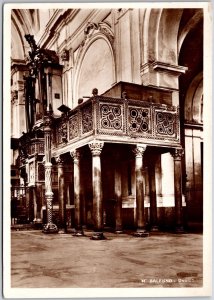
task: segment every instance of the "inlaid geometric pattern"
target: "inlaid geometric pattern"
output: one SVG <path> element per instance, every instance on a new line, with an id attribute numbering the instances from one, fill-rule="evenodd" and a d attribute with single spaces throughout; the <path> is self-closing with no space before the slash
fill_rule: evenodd
<path id="1" fill-rule="evenodd" d="M 93 130 L 93 125 L 92 110 L 92 106 L 91 104 L 89 105 L 84 107 L 82 111 L 82 132 L 83 134 L 89 132 Z"/>
<path id="2" fill-rule="evenodd" d="M 122 124 L 123 126 L 122 117 L 122 105 L 105 104 L 101 104 L 100 107 L 100 125 L 101 129 L 107 129 L 122 130 Z"/>
<path id="3" fill-rule="evenodd" d="M 175 122 L 176 118 L 175 114 L 174 114 L 167 112 L 156 112 L 156 134 L 160 135 L 164 135 L 173 136 L 175 133 Z"/>
<path id="4" fill-rule="evenodd" d="M 131 133 L 148 133 L 150 129 L 150 110 L 151 109 L 147 108 L 129 107 L 128 112 L 128 131 Z"/>
<path id="5" fill-rule="evenodd" d="M 76 114 L 72 116 L 71 116 L 69 120 L 69 139 L 73 139 L 77 137 L 78 137 L 79 133 L 79 122 L 78 115 Z"/>

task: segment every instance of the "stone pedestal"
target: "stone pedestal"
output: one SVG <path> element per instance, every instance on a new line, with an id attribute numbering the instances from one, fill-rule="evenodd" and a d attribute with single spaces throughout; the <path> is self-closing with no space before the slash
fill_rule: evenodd
<path id="1" fill-rule="evenodd" d="M 94 142 L 89 144 L 89 147 L 91 151 L 92 155 L 92 176 L 93 198 L 93 211 L 94 229 L 94 233 L 92 237 L 92 239 L 96 240 L 105 238 L 104 237 L 103 232 L 103 205 L 102 192 L 101 171 L 101 163 L 100 156 L 104 143 L 100 142 Z"/>
<path id="2" fill-rule="evenodd" d="M 145 217 L 144 204 L 144 190 L 143 169 L 143 155 L 146 149 L 146 146 L 139 146 L 137 145 L 135 149 L 133 151 L 135 155 L 135 163 L 136 183 L 136 208 L 137 226 L 137 230 L 134 234 L 134 236 L 139 237 L 147 237 L 149 234 L 146 229 Z"/>

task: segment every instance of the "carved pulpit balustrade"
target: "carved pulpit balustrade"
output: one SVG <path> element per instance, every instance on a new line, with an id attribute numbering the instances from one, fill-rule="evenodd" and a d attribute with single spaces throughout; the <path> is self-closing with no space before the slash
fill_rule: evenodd
<path id="1" fill-rule="evenodd" d="M 178 107 L 155 103 L 147 101 L 131 100 L 116 98 L 112 98 L 100 96 L 95 96 L 82 103 L 68 113 L 68 115 L 55 120 L 54 126 L 55 134 L 55 140 L 52 145 L 54 153 L 60 154 L 67 150 L 73 148 L 75 149 L 84 145 L 95 139 L 107 142 L 114 142 L 134 144 L 141 143 L 162 147 L 180 147 L 180 141 L 179 109 Z"/>

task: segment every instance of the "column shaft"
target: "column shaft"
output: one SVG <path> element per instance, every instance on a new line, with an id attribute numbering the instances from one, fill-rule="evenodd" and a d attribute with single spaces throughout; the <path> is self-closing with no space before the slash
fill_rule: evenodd
<path id="1" fill-rule="evenodd" d="M 174 178 L 175 198 L 175 205 L 176 225 L 176 231 L 179 232 L 183 232 L 183 225 L 182 206 L 182 171 L 181 158 L 183 154 L 183 150 L 181 149 L 175 149 L 175 151 L 173 155 L 174 159 Z"/>
<path id="2" fill-rule="evenodd" d="M 103 215 L 102 198 L 101 179 L 101 165 L 100 156 L 93 156 L 92 161 L 92 175 L 93 181 L 92 185 L 93 187 L 93 209 L 94 221 L 95 231 L 102 231 L 103 227 Z"/>
<path id="3" fill-rule="evenodd" d="M 115 220 L 116 222 L 115 231 L 119 233 L 122 232 L 122 190 L 121 173 L 120 162 L 115 161 L 115 197 L 116 201 L 115 212 Z"/>
<path id="4" fill-rule="evenodd" d="M 138 146 L 134 149 L 135 157 L 135 163 L 136 183 L 136 207 L 137 227 L 137 232 L 134 234 L 137 236 L 148 236 L 148 234 L 146 230 L 145 213 L 144 208 L 144 180 L 143 175 L 144 177 L 143 166 L 143 155 L 146 149 L 146 147 Z"/>
<path id="5" fill-rule="evenodd" d="M 154 164 L 150 164 L 149 167 L 149 181 L 150 199 L 150 217 L 151 229 L 152 231 L 156 231 L 158 229 L 157 226 L 157 205 L 156 192 L 156 188 L 155 171 L 155 166 Z"/>
<path id="6" fill-rule="evenodd" d="M 101 161 L 100 156 L 104 143 L 100 142 L 94 142 L 89 144 L 89 147 L 92 153 L 92 176 L 93 198 L 93 213 L 94 229 L 95 233 L 92 237 L 92 239 L 103 239 L 104 237 L 102 232 L 103 228 L 103 205 L 102 192 L 101 171 Z"/>
<path id="7" fill-rule="evenodd" d="M 80 152 L 77 150 L 76 150 L 71 153 L 71 154 L 73 158 L 74 166 L 73 164 L 74 170 L 74 197 L 75 215 L 75 228 L 77 231 L 77 232 L 82 230 L 81 221 L 81 202 L 80 193 L 81 189 L 80 182 Z"/>
<path id="8" fill-rule="evenodd" d="M 65 188 L 65 184 L 64 169 L 63 160 L 60 158 L 57 159 L 58 167 L 58 192 L 59 210 L 59 228 L 62 229 L 66 230 L 66 201 Z"/>

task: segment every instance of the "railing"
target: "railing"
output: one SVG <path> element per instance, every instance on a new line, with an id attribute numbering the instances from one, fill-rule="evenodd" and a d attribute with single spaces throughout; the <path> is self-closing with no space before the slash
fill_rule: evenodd
<path id="1" fill-rule="evenodd" d="M 113 98 L 98 96 L 96 96 L 81 104 L 70 112 L 66 119 L 60 118 L 57 122 L 55 128 L 56 132 L 55 148 L 65 143 L 72 143 L 91 136 L 96 139 L 97 138 L 105 140 L 113 137 L 120 141 L 128 142 L 133 141 L 143 142 L 151 144 L 170 145 L 175 144 L 175 145 L 179 144 L 180 138 L 179 111 L 178 107 L 144 101 Z"/>

